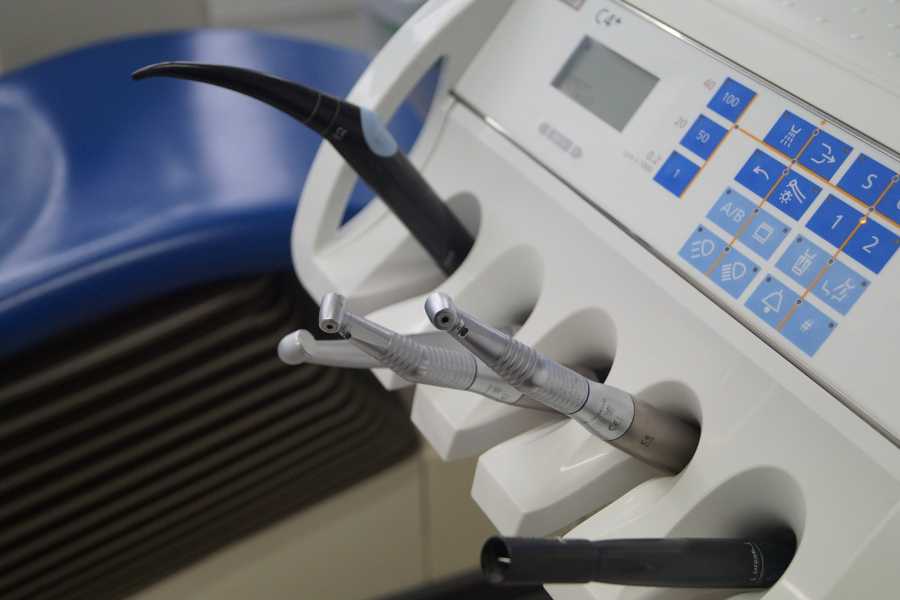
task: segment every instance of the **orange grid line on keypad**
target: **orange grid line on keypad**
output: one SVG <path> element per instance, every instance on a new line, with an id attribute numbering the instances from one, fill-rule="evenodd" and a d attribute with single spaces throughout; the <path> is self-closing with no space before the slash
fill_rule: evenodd
<path id="1" fill-rule="evenodd" d="M 784 318 L 777 324 L 776 329 L 781 332 L 800 305 L 812 290 L 817 286 L 819 281 L 830 268 L 847 245 L 852 239 L 860 228 L 865 224 L 878 205 L 887 194 L 896 184 L 900 176 L 895 175 L 887 187 L 881 193 L 875 202 L 869 207 L 867 207 L 867 211 L 857 222 L 852 230 L 826 263 L 818 272 L 811 282 L 804 290 L 796 302 L 786 314 Z"/>
<path id="2" fill-rule="evenodd" d="M 725 134 L 710 154 L 708 158 L 701 164 L 698 170 L 691 179 L 678 197 L 679 199 L 683 198 L 693 184 L 698 178 L 704 169 L 710 162 L 712 160 L 719 148 L 721 148 L 733 130 L 738 129 L 740 120 L 747 112 L 752 105 L 757 96 L 754 96 L 746 106 L 741 114 L 733 124 L 727 129 Z"/>
<path id="3" fill-rule="evenodd" d="M 864 202 L 829 180 L 822 177 L 801 163 L 797 162 L 813 138 L 815 133 L 800 151 L 795 159 L 769 144 L 757 136 L 743 128 L 735 127 L 738 131 L 774 153 L 787 160 L 795 162 L 794 166 L 802 170 L 808 175 L 816 180 L 832 191 L 838 192 L 865 209 L 871 208 Z M 883 219 L 900 229 L 900 224 L 888 216 L 882 213 L 878 213 Z M 821 130 L 827 123 L 824 119 L 816 131 Z"/>

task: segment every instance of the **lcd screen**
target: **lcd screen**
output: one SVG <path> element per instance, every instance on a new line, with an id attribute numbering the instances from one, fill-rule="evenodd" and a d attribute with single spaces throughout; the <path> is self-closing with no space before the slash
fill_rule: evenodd
<path id="1" fill-rule="evenodd" d="M 585 36 L 553 81 L 553 85 L 588 110 L 621 132 L 660 79 L 652 74 L 591 38 Z"/>

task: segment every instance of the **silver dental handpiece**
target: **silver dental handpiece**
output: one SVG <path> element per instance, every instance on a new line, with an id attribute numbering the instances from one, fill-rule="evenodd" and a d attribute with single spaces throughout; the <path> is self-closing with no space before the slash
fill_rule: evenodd
<path id="1" fill-rule="evenodd" d="M 389 368 L 407 381 L 448 388 L 471 391 L 506 404 L 540 410 L 551 411 L 547 406 L 526 396 L 511 386 L 474 356 L 462 349 L 453 349 L 423 344 L 411 337 L 402 335 L 346 310 L 346 299 L 337 293 L 328 293 L 321 302 L 319 325 L 324 332 L 339 334 L 360 350 L 379 362 L 380 367 Z"/>
<path id="2" fill-rule="evenodd" d="M 591 432 L 623 451 L 651 465 L 674 473 L 680 471 L 692 457 L 699 440 L 699 431 L 681 420 L 635 398 L 623 390 L 593 381 L 543 355 L 532 348 L 460 310 L 448 295 L 436 292 L 428 296 L 425 306 L 426 313 L 436 328 L 448 333 L 517 390 L 578 421 Z"/>
<path id="3" fill-rule="evenodd" d="M 299 329 L 284 336 L 278 345 L 278 357 L 288 365 L 312 364 L 316 365 L 355 369 L 365 369 L 388 368 L 380 361 L 364 352 L 346 340 L 317 340 L 308 330 Z M 429 346 L 459 349 L 459 345 L 441 331 L 429 331 L 406 336 L 418 342 Z"/>

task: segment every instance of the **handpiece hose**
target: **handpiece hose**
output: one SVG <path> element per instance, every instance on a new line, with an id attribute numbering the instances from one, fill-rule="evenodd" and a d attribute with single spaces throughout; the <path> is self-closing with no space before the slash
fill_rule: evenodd
<path id="1" fill-rule="evenodd" d="M 131 74 L 135 80 L 161 76 L 202 82 L 226 88 L 257 99 L 286 113 L 324 138 L 339 152 L 362 179 L 376 192 L 445 273 L 450 275 L 460 265 L 473 245 L 473 237 L 402 152 L 393 137 L 377 116 L 369 110 L 298 84 L 251 70 L 236 67 L 185 62 L 166 62 L 144 67 Z"/>
<path id="2" fill-rule="evenodd" d="M 772 586 L 786 570 L 795 553 L 796 542 L 792 534 L 782 538 L 762 540 L 700 538 L 624 539 L 597 541 L 558 539 L 491 537 L 483 546 L 481 559 L 482 569 L 487 579 L 493 583 L 519 584 L 574 583 L 601 582 L 624 585 L 693 588 L 760 588 Z"/>

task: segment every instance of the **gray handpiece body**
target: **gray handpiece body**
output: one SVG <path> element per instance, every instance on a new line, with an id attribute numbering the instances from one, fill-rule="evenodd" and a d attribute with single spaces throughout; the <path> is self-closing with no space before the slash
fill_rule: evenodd
<path id="1" fill-rule="evenodd" d="M 553 412 L 546 405 L 528 397 L 511 386 L 474 356 L 462 349 L 453 349 L 423 344 L 409 336 L 402 335 L 346 310 L 344 297 L 333 292 L 323 297 L 320 313 L 320 327 L 327 333 L 336 333 L 344 337 L 357 348 L 379 362 L 379 366 L 390 369 L 408 381 L 441 387 L 470 391 L 509 405 Z"/>
<path id="2" fill-rule="evenodd" d="M 617 388 L 593 381 L 543 355 L 532 348 L 460 310 L 447 295 L 435 292 L 426 300 L 426 311 L 433 324 L 439 329 L 448 333 L 517 390 L 576 420 L 597 436 L 629 454 L 653 466 L 672 472 L 679 472 L 692 457 L 699 440 L 699 431 L 689 424 L 646 403 Z"/>

